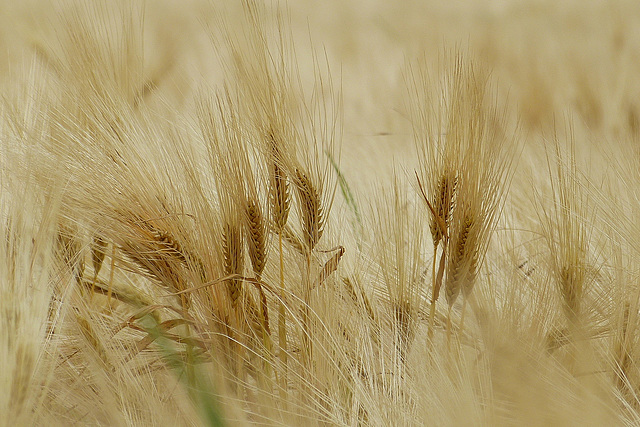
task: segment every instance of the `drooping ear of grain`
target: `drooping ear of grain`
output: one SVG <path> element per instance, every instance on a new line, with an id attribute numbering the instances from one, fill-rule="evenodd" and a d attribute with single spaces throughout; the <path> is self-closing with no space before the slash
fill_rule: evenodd
<path id="1" fill-rule="evenodd" d="M 172 236 L 168 233 L 151 227 L 152 231 L 155 241 L 159 244 L 159 248 L 161 252 L 169 256 L 174 257 L 186 266 L 189 266 L 189 263 L 182 247 L 178 241 Z"/>
<path id="2" fill-rule="evenodd" d="M 204 268 L 203 261 L 193 252 L 184 247 L 179 241 L 178 239 L 168 232 L 159 229 L 147 224 L 158 246 L 159 251 L 164 255 L 167 255 L 176 259 L 188 269 L 197 273 L 202 281 L 206 280 L 206 275 Z"/>
<path id="3" fill-rule="evenodd" d="M 312 290 L 319 286 L 323 284 L 330 275 L 337 270 L 340 261 L 345 251 L 344 247 L 340 246 L 335 254 L 326 262 L 319 275 L 312 285 Z"/>

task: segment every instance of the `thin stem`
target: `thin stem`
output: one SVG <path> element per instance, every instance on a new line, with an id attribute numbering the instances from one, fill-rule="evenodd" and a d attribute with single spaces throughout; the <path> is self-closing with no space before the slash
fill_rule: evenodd
<path id="1" fill-rule="evenodd" d="M 437 249 L 437 245 L 434 245 L 433 261 L 432 270 L 432 292 L 430 309 L 428 329 L 428 338 L 431 343 L 433 336 L 433 329 L 435 317 L 436 299 L 436 267 Z"/>
<path id="2" fill-rule="evenodd" d="M 108 288 L 107 299 L 108 297 L 108 306 L 112 305 L 111 304 L 112 288 L 115 268 L 116 262 L 116 246 L 114 243 L 113 245 L 111 257 L 110 273 L 109 277 Z"/>
<path id="3" fill-rule="evenodd" d="M 287 339 L 286 327 L 285 306 L 283 301 L 285 294 L 284 271 L 283 248 L 283 241 L 282 230 L 279 234 L 279 251 L 280 273 L 280 294 L 281 300 L 279 306 L 278 331 L 279 335 L 279 356 L 282 362 L 280 394 L 283 402 L 287 402 L 288 366 Z"/>

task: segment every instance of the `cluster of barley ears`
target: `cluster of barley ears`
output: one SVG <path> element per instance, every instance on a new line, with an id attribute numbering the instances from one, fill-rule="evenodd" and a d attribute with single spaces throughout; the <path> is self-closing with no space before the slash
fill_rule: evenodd
<path id="1" fill-rule="evenodd" d="M 506 83 L 498 54 L 480 42 L 428 50 L 417 60 L 405 60 L 387 81 L 388 118 L 353 123 L 377 98 L 347 101 L 365 80 L 333 66 L 331 47 L 307 46 L 295 24 L 295 11 L 247 0 L 228 7 L 188 3 L 200 15 L 185 25 L 168 1 L 156 10 L 138 2 L 55 2 L 45 7 L 48 19 L 21 22 L 32 31 L 0 61 L 0 228 L 4 237 L 0 249 L 0 424 L 13 425 L 634 425 L 640 422 L 640 327 L 638 158 L 636 108 L 621 94 L 601 102 L 592 77 L 579 77 L 571 94 L 545 92 L 545 76 L 527 68 Z M 535 77 L 542 88 L 534 94 L 516 84 L 521 77 Z M 615 65 L 628 64 L 634 50 L 621 41 Z M 544 111 L 564 102 L 571 109 L 564 115 L 545 117 Z M 388 27 L 388 36 L 402 42 L 400 29 Z M 177 26 L 168 38 L 165 20 Z M 344 52 L 361 43 L 354 37 Z M 5 4 L 6 14 L 22 15 Z M 612 112 L 627 112 L 623 121 Z"/>

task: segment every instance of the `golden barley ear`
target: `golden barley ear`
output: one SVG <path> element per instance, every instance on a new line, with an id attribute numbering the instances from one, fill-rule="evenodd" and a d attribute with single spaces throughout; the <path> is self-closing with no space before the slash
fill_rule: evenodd
<path id="1" fill-rule="evenodd" d="M 303 230 L 303 234 L 306 246 L 308 251 L 312 251 L 322 236 L 324 227 L 324 219 L 320 193 L 306 174 L 298 168 L 296 168 L 296 187 L 298 191 Z"/>
<path id="2" fill-rule="evenodd" d="M 262 212 L 256 200 L 247 200 L 246 209 L 247 229 L 247 242 L 249 255 L 256 278 L 260 279 L 266 264 L 267 255 L 266 238 L 267 235 L 266 226 Z"/>
<path id="3" fill-rule="evenodd" d="M 477 227 L 475 214 L 470 206 L 462 209 L 463 212 L 461 220 L 456 222 L 451 234 L 451 240 L 448 246 L 449 248 L 445 288 L 446 298 L 449 305 L 453 304 L 462 290 L 466 297 L 470 293 L 474 283 L 476 274 L 476 265 L 478 257 L 477 236 Z"/>
<path id="4" fill-rule="evenodd" d="M 247 243 L 249 255 L 257 282 L 256 286 L 259 292 L 260 304 L 260 310 L 263 328 L 268 336 L 270 334 L 268 307 L 267 299 L 261 281 L 262 274 L 266 264 L 267 254 L 266 242 L 267 234 L 266 226 L 262 212 L 256 200 L 252 199 L 247 201 L 246 209 L 247 227 Z"/>
<path id="5" fill-rule="evenodd" d="M 434 195 L 432 206 L 436 213 L 437 217 L 431 216 L 430 229 L 433 239 L 434 247 L 438 246 L 440 241 L 444 237 L 442 229 L 444 227 L 445 232 L 449 229 L 452 211 L 453 211 L 458 179 L 455 170 L 445 169 L 438 180 L 437 191 Z"/>
<path id="6" fill-rule="evenodd" d="M 276 230 L 280 233 L 287 223 L 290 209 L 290 188 L 288 178 L 283 166 L 283 154 L 273 130 L 271 129 L 267 132 L 266 139 L 268 147 L 267 152 L 269 171 L 269 197 L 273 220 Z"/>
<path id="7" fill-rule="evenodd" d="M 243 241 L 242 234 L 238 225 L 227 222 L 223 226 L 222 241 L 224 264 L 224 270 L 226 275 L 241 275 L 243 272 L 244 257 L 243 250 Z M 233 305 L 236 306 L 242 291 L 242 279 L 234 278 L 227 281 L 227 287 L 229 295 Z"/>

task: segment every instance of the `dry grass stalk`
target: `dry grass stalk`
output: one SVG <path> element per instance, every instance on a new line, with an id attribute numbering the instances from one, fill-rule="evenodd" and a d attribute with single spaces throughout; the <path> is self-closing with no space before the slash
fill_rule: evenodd
<path id="1" fill-rule="evenodd" d="M 430 228 L 434 245 L 432 275 L 432 290 L 430 306 L 428 333 L 429 340 L 433 338 L 433 325 L 435 320 L 436 306 L 443 280 L 449 235 L 450 218 L 455 200 L 455 188 L 457 184 L 457 178 L 453 173 L 453 179 L 451 173 L 444 173 L 439 180 L 438 191 L 435 197 L 434 205 L 430 203 L 417 172 L 416 177 L 421 194 L 431 213 Z M 440 263 L 437 274 L 436 272 L 437 249 L 440 241 L 444 238 Z"/>
<path id="2" fill-rule="evenodd" d="M 91 247 L 92 260 L 94 272 L 92 290 L 91 298 L 93 298 L 93 293 L 98 275 L 105 257 L 105 252 L 107 244 L 105 240 L 101 236 L 96 235 L 92 240 Z"/>
<path id="3" fill-rule="evenodd" d="M 564 151 L 558 139 L 554 143 L 555 155 L 554 164 L 547 158 L 553 196 L 553 208 L 551 212 L 544 212 L 545 220 L 543 224 L 548 247 L 551 253 L 551 264 L 565 314 L 570 324 L 571 329 L 577 328 L 581 314 L 581 305 L 587 280 L 588 252 L 588 237 L 585 213 L 588 208 L 588 204 L 579 185 L 575 153 L 575 141 L 570 133 L 568 147 Z M 572 335 L 577 331 L 573 330 Z"/>
<path id="4" fill-rule="evenodd" d="M 267 256 L 267 249 L 266 245 L 267 233 L 266 226 L 262 212 L 255 196 L 249 196 L 246 206 L 246 223 L 248 252 L 256 279 L 256 286 L 259 292 L 260 310 L 260 328 L 263 343 L 266 352 L 264 363 L 265 376 L 270 379 L 271 375 L 271 369 L 272 345 L 270 336 L 271 332 L 269 322 L 268 302 L 262 284 L 261 276 L 266 264 Z M 250 189 L 249 194 L 253 193 L 251 184 L 249 184 Z"/>
<path id="5" fill-rule="evenodd" d="M 559 279 L 559 286 L 563 301 L 563 305 L 567 313 L 567 317 L 571 319 L 575 318 L 580 312 L 580 304 L 582 300 L 584 284 L 584 274 L 579 267 L 577 268 L 573 264 L 560 268 Z"/>
<path id="6" fill-rule="evenodd" d="M 395 332 L 394 337 L 395 346 L 398 356 L 400 364 L 399 366 L 402 367 L 406 364 L 406 358 L 410 345 L 414 338 L 415 332 L 415 314 L 412 309 L 411 304 L 407 302 L 400 302 L 393 307 L 393 316 Z"/>
<path id="7" fill-rule="evenodd" d="M 626 303 L 623 312 L 623 317 L 616 347 L 615 361 L 614 370 L 616 387 L 623 393 L 628 393 L 633 390 L 628 390 L 629 386 L 629 372 L 632 363 L 631 358 L 631 340 L 628 333 L 629 323 L 629 303 Z"/>
<path id="8" fill-rule="evenodd" d="M 287 401 L 288 377 L 288 354 L 286 320 L 286 313 L 285 306 L 283 301 L 285 297 L 284 263 L 283 252 L 283 233 L 281 232 L 278 237 L 279 263 L 280 295 L 281 300 L 278 307 L 278 334 L 279 356 L 282 366 L 282 370 L 280 376 L 280 395 L 283 401 Z"/>
<path id="9" fill-rule="evenodd" d="M 430 210 L 429 225 L 433 242 L 432 281 L 428 334 L 432 338 L 436 312 L 436 304 L 439 297 L 444 271 L 445 256 L 449 238 L 449 229 L 457 197 L 461 155 L 464 151 L 463 142 L 464 138 L 460 138 L 458 128 L 461 123 L 460 98 L 465 80 L 462 74 L 463 66 L 462 54 L 455 53 L 453 59 L 445 55 L 443 61 L 448 68 L 440 71 L 439 80 L 435 80 L 428 72 L 427 59 L 423 58 L 408 69 L 408 86 L 411 102 L 410 107 L 414 138 L 417 148 L 421 171 L 420 176 L 415 172 L 422 196 Z M 437 248 L 443 242 L 440 266 L 436 273 Z"/>
<path id="10" fill-rule="evenodd" d="M 81 244 L 76 236 L 75 232 L 71 227 L 62 225 L 60 228 L 57 235 L 57 254 L 65 266 L 71 273 L 76 281 L 77 284 L 81 284 L 85 267 Z"/>

